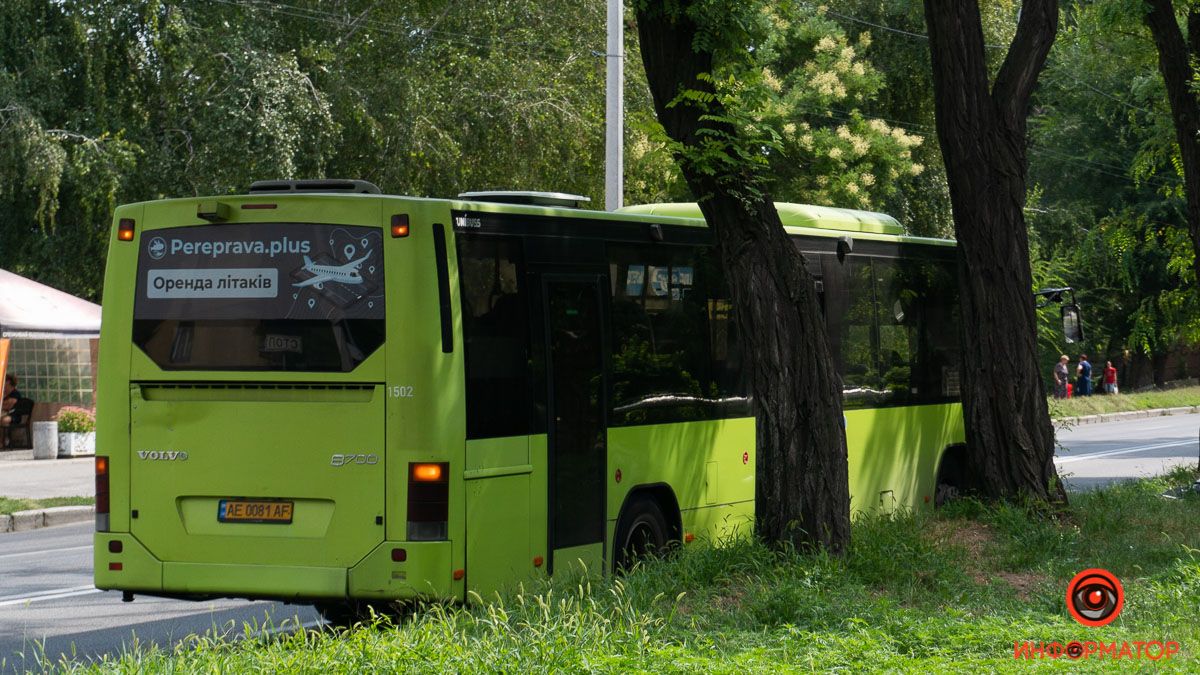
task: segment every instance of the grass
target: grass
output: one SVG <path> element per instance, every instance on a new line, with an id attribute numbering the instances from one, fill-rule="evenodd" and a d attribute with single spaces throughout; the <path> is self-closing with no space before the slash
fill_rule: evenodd
<path id="1" fill-rule="evenodd" d="M 140 646 L 96 664 L 59 663 L 58 670 L 110 672 L 280 672 L 335 673 L 380 672 L 691 672 L 742 673 L 810 671 L 987 672 L 1049 667 L 1068 672 L 1109 670 L 1116 667 L 1196 672 L 1200 657 L 1200 495 L 1167 500 L 1162 492 L 1195 479 L 1191 472 L 1177 471 L 1172 475 L 1075 495 L 1070 506 L 1056 512 L 1018 505 L 987 506 L 973 501 L 957 501 L 940 512 L 856 521 L 852 549 L 843 558 L 776 550 L 745 540 L 718 547 L 694 543 L 674 557 L 646 564 L 624 579 L 598 581 L 562 578 L 531 584 L 522 592 L 467 606 L 432 605 L 396 626 L 381 619 L 373 626 L 257 637 L 249 631 L 241 641 L 205 636 L 169 650 Z M 1111 659 L 1019 661 L 1013 659 L 1014 641 L 1173 641 L 1183 646 L 1171 661 L 1112 663 Z M 1114 623 L 1102 628 L 1084 628 L 1067 615 L 1064 599 L 1067 580 L 1088 566 L 1108 568 L 1123 581 L 1126 607 Z"/>
<path id="2" fill-rule="evenodd" d="M 1049 403 L 1051 416 L 1057 419 L 1062 418 L 1107 413 L 1200 405 L 1200 387 L 1184 387 L 1182 388 L 1113 395 L 1097 395 L 1067 399 L 1050 399 Z"/>
<path id="3" fill-rule="evenodd" d="M 35 499 L 31 498 L 18 498 L 0 497 L 0 514 L 10 514 L 18 511 L 38 509 L 61 506 L 80 505 L 92 505 L 95 501 L 94 497 L 79 496 L 77 497 L 59 497 Z"/>

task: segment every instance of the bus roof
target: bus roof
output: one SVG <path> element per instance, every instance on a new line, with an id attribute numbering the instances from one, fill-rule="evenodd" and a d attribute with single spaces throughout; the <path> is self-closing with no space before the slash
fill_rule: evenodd
<path id="1" fill-rule="evenodd" d="M 891 235 L 904 235 L 904 229 L 896 219 L 886 214 L 866 211 L 792 203 L 777 203 L 775 205 L 783 225 L 789 226 Z M 691 218 L 703 218 L 701 211 L 697 203 L 658 203 L 623 207 L 616 212 Z"/>

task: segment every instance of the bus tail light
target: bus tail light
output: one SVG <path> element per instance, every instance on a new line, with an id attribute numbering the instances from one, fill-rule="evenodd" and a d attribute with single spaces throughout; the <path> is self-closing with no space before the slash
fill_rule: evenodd
<path id="1" fill-rule="evenodd" d="M 411 463 L 409 467 L 407 523 L 407 539 L 411 541 L 422 541 L 445 540 L 448 535 L 449 477 L 448 463 Z"/>
<path id="2" fill-rule="evenodd" d="M 400 238 L 407 237 L 410 231 L 409 224 L 409 218 L 407 214 L 397 214 L 392 216 L 391 221 L 391 236 L 394 238 Z"/>
<path id="3" fill-rule="evenodd" d="M 110 518 L 109 464 L 107 456 L 95 456 L 95 497 L 96 531 L 101 532 L 109 532 Z"/>
<path id="4" fill-rule="evenodd" d="M 135 221 L 132 219 L 124 218 L 119 220 L 117 238 L 121 241 L 131 241 L 134 239 L 135 231 Z"/>

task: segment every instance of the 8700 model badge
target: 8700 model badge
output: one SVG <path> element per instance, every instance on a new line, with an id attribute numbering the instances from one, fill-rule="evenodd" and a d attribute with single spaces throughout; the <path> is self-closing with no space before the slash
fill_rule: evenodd
<path id="1" fill-rule="evenodd" d="M 337 467 L 337 466 L 362 465 L 373 465 L 378 464 L 379 459 L 376 454 L 333 454 L 331 461 L 331 465 Z"/>

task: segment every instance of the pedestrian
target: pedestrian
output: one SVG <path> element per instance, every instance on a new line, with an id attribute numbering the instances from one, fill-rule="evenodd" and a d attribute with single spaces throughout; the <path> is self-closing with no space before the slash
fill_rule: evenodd
<path id="1" fill-rule="evenodd" d="M 1107 361 L 1104 371 L 1104 389 L 1107 394 L 1115 394 L 1119 393 L 1117 383 L 1117 370 L 1113 365 L 1111 361 Z"/>
<path id="2" fill-rule="evenodd" d="M 1092 367 L 1086 354 L 1081 354 L 1077 366 L 1077 381 L 1075 391 L 1078 396 L 1089 396 L 1092 392 L 1092 385 L 1091 381 Z"/>
<path id="3" fill-rule="evenodd" d="M 1068 368 L 1069 357 L 1064 354 L 1053 368 L 1054 382 L 1054 397 L 1060 399 L 1067 398 L 1068 392 L 1069 371 Z"/>

